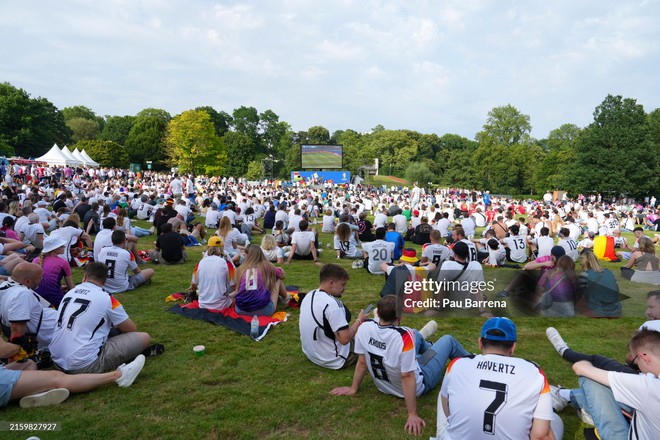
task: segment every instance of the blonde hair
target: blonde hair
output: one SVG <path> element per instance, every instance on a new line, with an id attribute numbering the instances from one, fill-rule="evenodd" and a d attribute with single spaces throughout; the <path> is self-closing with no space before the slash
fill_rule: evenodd
<path id="1" fill-rule="evenodd" d="M 648 253 L 655 254 L 655 249 L 652 240 L 648 237 L 644 236 L 639 239 L 639 245 L 638 250 L 644 253 Z"/>
<path id="2" fill-rule="evenodd" d="M 267 261 L 260 247 L 256 246 L 247 247 L 245 259 L 236 272 L 235 277 L 236 286 L 239 286 L 243 275 L 247 269 L 256 268 L 260 273 L 262 281 L 267 282 L 269 292 L 275 291 L 277 280 L 275 272 L 276 268 L 273 264 Z"/>
<path id="3" fill-rule="evenodd" d="M 262 239 L 260 247 L 267 251 L 268 251 L 276 248 L 277 246 L 274 236 L 270 234 L 266 234 Z"/>
<path id="4" fill-rule="evenodd" d="M 600 265 L 594 253 L 590 251 L 586 251 L 581 254 L 578 260 L 581 266 L 582 270 L 588 270 L 590 269 L 596 272 L 603 272 L 603 268 Z"/>
<path id="5" fill-rule="evenodd" d="M 227 217 L 223 217 L 220 222 L 219 228 L 217 230 L 217 235 L 221 236 L 221 237 L 225 238 L 227 235 L 232 229 L 231 220 Z"/>

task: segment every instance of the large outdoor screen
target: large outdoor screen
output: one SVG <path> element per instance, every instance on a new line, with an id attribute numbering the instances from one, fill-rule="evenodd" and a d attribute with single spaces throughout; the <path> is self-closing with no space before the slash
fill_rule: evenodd
<path id="1" fill-rule="evenodd" d="M 313 169 L 317 170 L 324 169 L 341 169 L 343 166 L 343 145 L 301 145 L 301 169 Z"/>

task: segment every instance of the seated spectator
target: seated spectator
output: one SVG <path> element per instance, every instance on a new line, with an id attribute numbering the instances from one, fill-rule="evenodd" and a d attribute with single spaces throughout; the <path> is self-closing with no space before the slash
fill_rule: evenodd
<path id="1" fill-rule="evenodd" d="M 115 371 L 101 374 L 77 375 L 68 375 L 58 371 L 35 371 L 36 366 L 33 361 L 23 362 L 12 362 L 4 366 L 0 366 L 0 386 L 4 391 L 0 403 L 0 407 L 7 405 L 11 400 L 20 399 L 19 404 L 22 408 L 29 408 L 46 406 L 58 404 L 67 399 L 70 393 L 83 393 L 114 382 L 120 387 L 130 387 L 141 371 L 144 364 L 144 356 L 139 355 L 133 362 L 119 366 Z M 10 358 L 18 353 L 21 347 L 18 345 L 6 342 L 0 338 L 0 358 Z"/>
<path id="2" fill-rule="evenodd" d="M 47 237 L 44 241 L 44 246 L 39 257 L 35 258 L 32 262 L 39 265 L 42 269 L 42 278 L 40 283 L 34 290 L 54 307 L 57 308 L 66 291 L 71 290 L 74 286 L 72 279 L 72 274 L 70 265 L 57 255 L 63 254 L 66 243 L 60 239 L 51 237 Z M 65 287 L 63 290 L 62 283 L 63 279 L 65 283 Z"/>
<path id="3" fill-rule="evenodd" d="M 534 298 L 538 282 L 544 271 L 554 268 L 558 259 L 565 255 L 564 249 L 559 246 L 552 247 L 550 256 L 537 257 L 534 261 L 530 261 L 523 266 L 523 271 L 519 272 L 509 283 L 504 290 L 500 291 L 497 295 L 498 298 L 510 296 L 512 294 L 528 304 L 535 304 L 536 300 Z"/>
<path id="4" fill-rule="evenodd" d="M 43 227 L 39 221 L 39 217 L 35 212 L 28 215 L 28 223 L 24 223 L 19 233 L 19 239 L 23 242 L 34 247 L 36 252 L 40 252 L 43 247 L 43 243 L 45 232 Z"/>
<path id="5" fill-rule="evenodd" d="M 452 256 L 452 251 L 446 246 L 440 244 L 441 234 L 437 229 L 431 232 L 430 237 L 430 241 L 431 243 L 423 247 L 422 256 L 420 266 L 425 266 L 431 263 L 435 265 L 435 267 L 440 267 L 444 261 L 448 260 Z"/>
<path id="6" fill-rule="evenodd" d="M 394 249 L 394 243 L 386 242 L 384 239 L 386 233 L 385 228 L 378 228 L 376 231 L 376 240 L 362 245 L 362 249 L 364 258 L 367 259 L 366 266 L 369 272 L 376 275 L 381 275 L 385 273 L 381 269 L 381 264 L 389 265 L 392 261 Z"/>
<path id="7" fill-rule="evenodd" d="M 0 231 L 4 232 L 5 237 L 16 240 L 19 240 L 19 236 L 14 229 L 15 220 L 11 216 L 7 216 L 2 219 L 2 227 L 0 227 Z"/>
<path id="8" fill-rule="evenodd" d="M 61 227 L 53 231 L 50 236 L 64 240 L 66 244 L 65 247 L 65 252 L 58 256 L 68 262 L 72 262 L 72 248 L 77 246 L 80 241 L 83 244 L 90 249 L 94 247 L 90 235 L 80 228 L 80 219 L 77 214 L 71 214 L 63 224 Z"/>
<path id="9" fill-rule="evenodd" d="M 656 438 L 660 424 L 660 407 L 657 402 L 657 397 L 660 392 L 660 332 L 643 327 L 633 336 L 628 345 L 628 361 L 625 365 L 603 356 L 595 355 L 588 355 L 571 350 L 556 329 L 551 327 L 546 330 L 547 337 L 560 355 L 573 364 L 573 370 L 579 377 L 579 387 L 575 389 L 564 389 L 552 387 L 554 409 L 559 411 L 570 403 L 579 410 L 578 414 L 582 420 L 596 426 L 590 432 L 591 438 L 614 439 L 649 439 Z M 633 414 L 631 423 L 625 418 L 624 413 Z"/>
<path id="10" fill-rule="evenodd" d="M 572 317 L 575 313 L 574 306 L 577 281 L 575 275 L 575 263 L 570 256 L 564 255 L 558 259 L 555 267 L 545 272 L 541 277 L 537 286 L 537 298 L 540 301 L 536 308 L 540 311 L 542 315 L 552 317 Z"/>
<path id="11" fill-rule="evenodd" d="M 98 261 L 104 263 L 108 268 L 108 275 L 104 287 L 107 292 L 112 293 L 119 293 L 132 290 L 150 281 L 154 274 L 154 269 L 148 269 L 140 270 L 133 254 L 125 249 L 126 239 L 126 235 L 124 231 L 116 230 L 111 234 L 112 246 L 101 249 Z M 130 270 L 134 273 L 131 275 L 127 274 Z"/>
<path id="12" fill-rule="evenodd" d="M 433 229 L 433 227 L 429 224 L 426 216 L 421 217 L 421 218 L 421 223 L 415 227 L 413 234 L 412 232 L 411 241 L 416 244 L 422 245 L 430 243 L 430 234 Z"/>
<path id="13" fill-rule="evenodd" d="M 359 215 L 358 225 L 359 229 L 359 241 L 365 243 L 374 241 L 376 238 L 373 231 L 373 226 L 371 222 L 367 218 L 367 213 L 363 211 Z"/>
<path id="14" fill-rule="evenodd" d="M 281 248 L 290 246 L 291 242 L 291 238 L 284 229 L 284 223 L 282 220 L 278 220 L 275 224 L 273 231 L 273 235 L 275 239 L 277 246 Z"/>
<path id="15" fill-rule="evenodd" d="M 236 272 L 234 279 L 236 290 L 229 295 L 236 301 L 235 309 L 238 314 L 264 316 L 272 316 L 276 309 L 278 298 L 280 298 L 284 304 L 288 303 L 289 296 L 282 281 L 285 277 L 284 271 L 280 268 L 276 267 L 266 260 L 260 248 L 256 246 L 251 246 L 247 249 L 245 259 Z"/>
<path id="16" fill-rule="evenodd" d="M 514 224 L 509 227 L 510 235 L 501 240 L 505 247 L 506 257 L 507 261 L 514 263 L 523 263 L 527 261 L 527 243 L 524 235 L 520 235 L 520 228 L 518 224 Z"/>
<path id="17" fill-rule="evenodd" d="M 352 385 L 333 389 L 330 393 L 334 395 L 352 396 L 358 393 L 360 385 L 365 375 L 369 373 L 375 385 L 381 392 L 404 399 L 408 415 L 404 429 L 411 434 L 420 435 L 425 425 L 417 410 L 417 397 L 431 392 L 440 382 L 445 363 L 450 359 L 470 355 L 452 336 L 445 335 L 434 344 L 427 342 L 419 331 L 401 326 L 401 316 L 397 316 L 397 298 L 393 295 L 387 295 L 380 300 L 377 306 L 380 324 L 371 319 L 358 326 L 355 338 L 355 352 L 359 357 L 355 368 Z"/>
<path id="18" fill-rule="evenodd" d="M 115 370 L 126 362 L 131 362 L 141 354 L 145 356 L 160 354 L 165 350 L 161 344 L 151 345 L 151 338 L 149 334 L 137 331 L 137 325 L 129 318 L 121 303 L 104 289 L 111 269 L 98 261 L 85 265 L 83 282 L 67 293 L 62 301 L 58 311 L 59 318 L 52 340 L 49 346 L 53 361 L 59 369 L 69 374 L 102 373 Z M 113 327 L 122 333 L 111 337 L 110 332 Z M 115 230 L 117 237 L 124 232 Z"/>
<path id="19" fill-rule="evenodd" d="M 551 250 L 554 245 L 554 239 L 549 236 L 550 232 L 549 228 L 544 226 L 540 230 L 540 236 L 536 238 L 530 239 L 528 237 L 529 246 L 532 253 L 535 257 L 545 257 L 549 256 Z"/>
<path id="20" fill-rule="evenodd" d="M 116 229 L 124 230 L 127 235 L 132 235 L 138 238 L 146 236 L 153 234 L 150 230 L 146 229 L 136 226 L 132 226 L 132 223 L 125 208 L 120 208 L 117 215 L 116 222 Z"/>
<path id="21" fill-rule="evenodd" d="M 266 234 L 263 238 L 260 246 L 263 253 L 267 261 L 272 262 L 277 262 L 278 264 L 282 264 L 284 258 L 288 257 L 288 253 L 286 252 L 286 248 L 282 248 L 278 247 L 274 236 L 270 234 Z"/>
<path id="22" fill-rule="evenodd" d="M 601 266 L 593 252 L 589 251 L 583 251 L 578 259 L 581 266 L 582 272 L 579 274 L 575 308 L 578 313 L 593 317 L 620 317 L 622 310 L 620 299 L 620 291 L 614 274 L 608 269 Z"/>
<path id="23" fill-rule="evenodd" d="M 232 226 L 231 221 L 229 217 L 223 217 L 215 234 L 223 239 L 225 256 L 226 255 L 233 261 L 235 265 L 239 265 L 243 258 L 242 249 L 239 248 L 239 244 L 238 242 L 241 234 L 236 228 Z"/>
<path id="24" fill-rule="evenodd" d="M 401 258 L 405 244 L 404 237 L 400 233 L 396 231 L 396 227 L 394 223 L 390 222 L 392 223 L 387 224 L 387 231 L 385 237 L 385 241 L 395 244 L 394 245 L 393 261 L 397 261 Z"/>
<path id="25" fill-rule="evenodd" d="M 231 306 L 232 300 L 230 295 L 233 291 L 235 284 L 234 275 L 235 269 L 232 262 L 224 258 L 223 245 L 222 238 L 217 236 L 211 236 L 208 242 L 208 247 L 205 255 L 196 266 L 193 272 L 191 284 L 192 290 L 196 291 L 200 308 L 216 310 L 220 310 Z"/>
<path id="26" fill-rule="evenodd" d="M 656 285 L 660 285 L 660 272 L 658 264 L 658 258 L 655 253 L 655 248 L 651 239 L 645 236 L 639 239 L 639 247 L 632 255 L 629 261 L 625 266 L 621 267 L 621 275 L 628 280 L 635 282 Z M 631 268 L 636 267 L 636 269 Z"/>
<path id="27" fill-rule="evenodd" d="M 488 251 L 488 257 L 481 262 L 492 267 L 502 266 L 506 260 L 506 252 L 504 248 L 496 238 L 492 238 L 487 241 Z"/>
<path id="28" fill-rule="evenodd" d="M 263 228 L 264 230 L 268 230 L 273 228 L 275 224 L 275 220 L 276 210 L 275 206 L 271 203 L 268 208 L 264 215 Z"/>
<path id="29" fill-rule="evenodd" d="M 300 312 L 299 327 L 302 350 L 309 360 L 322 367 L 336 370 L 345 368 L 355 363 L 357 357 L 353 352 L 352 341 L 360 326 L 369 316 L 360 311 L 353 324 L 349 324 L 351 320 L 351 314 L 341 301 L 349 276 L 348 272 L 340 266 L 335 264 L 327 264 L 322 267 L 319 274 L 320 280 L 319 288 L 307 293 L 300 303 Z"/>
<path id="30" fill-rule="evenodd" d="M 187 260 L 187 254 L 185 248 L 185 243 L 183 238 L 179 233 L 172 230 L 172 225 L 168 223 L 162 224 L 161 233 L 154 244 L 155 244 L 155 250 L 150 251 L 151 262 L 155 264 L 184 264 Z"/>
<path id="31" fill-rule="evenodd" d="M 300 230 L 293 233 L 291 237 L 291 250 L 287 259 L 284 264 L 289 264 L 292 259 L 303 260 L 313 260 L 315 264 L 320 265 L 318 254 L 321 250 L 317 250 L 317 241 L 316 230 L 308 231 L 308 224 L 306 220 L 302 220 L 299 225 Z"/>
<path id="32" fill-rule="evenodd" d="M 350 228 L 348 224 L 344 223 L 340 223 L 336 229 L 334 237 L 334 248 L 338 258 L 349 258 L 353 259 L 362 257 L 362 251 L 357 247 L 358 245 L 355 235 Z"/>

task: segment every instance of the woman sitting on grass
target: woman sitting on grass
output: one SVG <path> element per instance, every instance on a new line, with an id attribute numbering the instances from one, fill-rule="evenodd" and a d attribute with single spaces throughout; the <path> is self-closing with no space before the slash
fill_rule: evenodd
<path id="1" fill-rule="evenodd" d="M 621 275 L 628 280 L 635 282 L 656 285 L 660 285 L 660 279 L 659 260 L 655 253 L 655 248 L 652 241 L 649 237 L 644 236 L 639 239 L 639 246 L 637 250 L 633 252 L 629 261 L 624 267 L 621 267 Z M 635 265 L 636 269 L 632 269 Z"/>
<path id="2" fill-rule="evenodd" d="M 131 221 L 125 208 L 120 208 L 118 211 L 116 221 L 116 229 L 125 231 L 127 235 L 133 235 L 139 238 L 140 237 L 151 235 L 151 231 L 137 226 L 132 226 Z"/>
<path id="3" fill-rule="evenodd" d="M 250 246 L 247 250 L 245 260 L 238 269 L 235 276 L 236 289 L 230 296 L 236 300 L 235 309 L 238 314 L 264 316 L 270 316 L 275 313 L 278 297 L 282 298 L 283 303 L 288 302 L 289 296 L 282 281 L 285 277 L 284 271 L 280 268 L 276 267 L 266 260 L 260 246 Z"/>
<path id="4" fill-rule="evenodd" d="M 285 257 L 288 257 L 288 253 L 289 247 L 278 247 L 274 236 L 270 234 L 266 234 L 262 239 L 261 245 L 261 249 L 264 254 L 265 258 L 270 262 L 277 262 L 278 264 L 282 264 Z"/>
<path id="5" fill-rule="evenodd" d="M 362 251 L 357 248 L 358 243 L 353 232 L 347 223 L 340 223 L 336 229 L 334 237 L 334 249 L 336 250 L 338 259 L 343 258 L 349 258 L 353 259 L 362 257 Z"/>
<path id="6" fill-rule="evenodd" d="M 540 307 L 542 315 L 554 317 L 570 317 L 574 316 L 574 305 L 577 282 L 574 271 L 575 269 L 575 263 L 571 257 L 564 255 L 558 259 L 555 267 L 545 272 L 539 281 L 537 287 L 537 291 L 541 296 L 541 300 Z"/>
<path id="7" fill-rule="evenodd" d="M 222 238 L 224 243 L 224 252 L 232 261 L 236 265 L 240 264 L 241 258 L 241 252 L 238 246 L 238 236 L 240 236 L 240 232 L 232 226 L 229 217 L 222 217 L 219 227 L 216 232 L 216 235 Z"/>
<path id="8" fill-rule="evenodd" d="M 65 292 L 73 288 L 72 274 L 70 266 L 67 261 L 57 256 L 64 253 L 66 242 L 56 237 L 46 237 L 44 241 L 44 247 L 39 257 L 35 258 L 32 262 L 38 264 L 42 269 L 43 273 L 41 282 L 34 290 L 56 308 L 58 307 L 63 297 Z M 62 280 L 65 280 L 66 289 L 62 290 Z"/>
<path id="9" fill-rule="evenodd" d="M 594 317 L 620 317 L 622 310 L 619 297 L 619 287 L 613 273 L 608 269 L 601 267 L 595 254 L 589 250 L 585 250 L 581 254 L 578 260 L 581 266 L 583 272 L 578 276 L 578 286 L 576 306 L 575 307 L 577 312 L 584 315 Z"/>

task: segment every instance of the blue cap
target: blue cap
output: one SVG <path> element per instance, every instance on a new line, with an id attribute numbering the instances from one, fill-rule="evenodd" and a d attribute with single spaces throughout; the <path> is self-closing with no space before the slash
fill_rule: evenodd
<path id="1" fill-rule="evenodd" d="M 513 342 L 517 341 L 517 337 L 516 326 L 514 322 L 508 318 L 504 317 L 495 317 L 487 320 L 482 327 L 481 337 L 489 340 L 498 341 Z M 499 330 L 499 332 L 492 332 L 495 330 Z M 503 335 L 499 334 L 501 331 Z"/>

